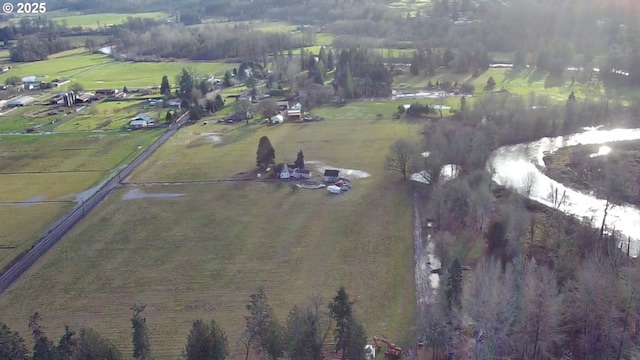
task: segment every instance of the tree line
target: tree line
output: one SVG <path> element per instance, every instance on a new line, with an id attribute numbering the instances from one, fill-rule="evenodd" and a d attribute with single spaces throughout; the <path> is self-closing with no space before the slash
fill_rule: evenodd
<path id="1" fill-rule="evenodd" d="M 321 296 L 315 295 L 310 298 L 309 303 L 303 306 L 293 306 L 285 322 L 280 322 L 274 312 L 265 293 L 261 288 L 251 295 L 246 305 L 245 328 L 239 337 L 247 360 L 252 353 L 262 357 L 275 360 L 283 358 L 294 360 L 321 360 L 326 351 L 326 345 L 331 333 L 335 346 L 330 350 L 340 354 L 343 360 L 363 360 L 366 341 L 365 330 L 354 313 L 353 304 L 344 287 L 340 287 L 328 305 L 324 305 Z M 126 358 L 113 342 L 101 336 L 93 328 L 83 328 L 77 333 L 66 325 L 64 333 L 56 343 L 49 339 L 43 329 L 41 315 L 36 312 L 29 317 L 29 327 L 34 345 L 31 352 L 27 349 L 24 338 L 17 332 L 11 330 L 6 324 L 0 323 L 0 358 L 4 360 L 85 360 L 89 359 L 118 360 Z M 221 326 L 213 320 L 200 319 L 193 322 L 182 355 L 185 360 L 223 360 L 229 357 L 230 351 L 227 335 Z M 151 348 L 146 319 L 143 315 L 146 306 L 136 303 L 132 308 L 132 358 L 138 360 L 153 360 L 154 356 Z"/>
<path id="2" fill-rule="evenodd" d="M 118 33 L 114 40 L 118 53 L 130 55 L 143 55 L 170 58 L 183 58 L 195 60 L 214 60 L 232 58 L 265 62 L 268 56 L 277 51 L 309 46 L 314 44 L 314 35 L 309 33 L 296 34 L 292 33 L 264 32 L 256 30 L 238 31 L 232 28 L 224 28 L 213 26 L 207 26 L 196 28 L 188 28 L 180 24 L 157 26 L 145 32 L 136 32 L 126 29 Z"/>

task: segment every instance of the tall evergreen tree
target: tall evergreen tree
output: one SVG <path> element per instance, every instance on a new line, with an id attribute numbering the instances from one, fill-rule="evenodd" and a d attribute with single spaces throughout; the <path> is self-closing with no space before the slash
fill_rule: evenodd
<path id="1" fill-rule="evenodd" d="M 224 106 L 225 105 L 224 101 L 221 96 L 220 94 L 217 94 L 215 98 L 215 106 L 217 110 L 221 110 Z"/>
<path id="2" fill-rule="evenodd" d="M 0 323 L 0 359 L 7 360 L 28 360 L 28 352 L 23 339 L 18 332 L 11 331 L 11 330 L 6 324 Z"/>
<path id="3" fill-rule="evenodd" d="M 32 360 L 53 360 L 54 356 L 55 350 L 53 343 L 47 338 L 41 325 L 41 321 L 42 319 L 39 313 L 36 312 L 30 316 L 29 321 L 29 328 L 32 332 L 34 343 L 33 353 Z"/>
<path id="4" fill-rule="evenodd" d="M 350 99 L 354 98 L 354 87 L 353 78 L 349 66 L 346 66 L 344 78 L 344 83 L 342 87 L 343 98 Z"/>
<path id="5" fill-rule="evenodd" d="M 448 269 L 448 273 L 447 284 L 445 292 L 446 293 L 447 303 L 449 310 L 456 309 L 460 309 L 462 302 L 462 284 L 463 278 L 461 265 L 457 257 L 451 264 Z"/>
<path id="6" fill-rule="evenodd" d="M 223 84 L 224 87 L 228 87 L 232 86 L 232 75 L 230 71 L 226 71 L 224 75 Z"/>
<path id="7" fill-rule="evenodd" d="M 297 157 L 295 163 L 295 164 L 298 169 L 304 169 L 305 164 L 304 163 L 304 155 L 302 151 L 303 150 L 299 150 L 298 154 L 297 152 Z"/>
<path id="8" fill-rule="evenodd" d="M 179 88 L 179 95 L 184 98 L 190 98 L 193 90 L 195 80 L 193 74 L 183 67 L 182 71 L 178 77 L 177 80 Z"/>
<path id="9" fill-rule="evenodd" d="M 258 167 L 267 167 L 271 165 L 275 164 L 275 151 L 269 140 L 266 136 L 260 137 L 257 153 L 257 161 L 256 163 Z"/>
<path id="10" fill-rule="evenodd" d="M 163 95 L 171 95 L 171 91 L 169 81 L 167 75 L 164 75 L 161 80 L 160 93 Z"/>
<path id="11" fill-rule="evenodd" d="M 324 47 L 321 46 L 318 56 L 320 61 L 321 60 L 326 64 L 328 59 L 327 58 L 327 53 Z"/>
<path id="12" fill-rule="evenodd" d="M 153 358 L 150 347 L 150 344 L 146 322 L 146 318 L 141 315 L 145 308 L 145 305 L 137 304 L 132 308 L 133 312 L 133 316 L 131 320 L 133 331 L 132 344 L 133 342 L 133 358 L 139 360 L 152 360 Z"/>
<path id="13" fill-rule="evenodd" d="M 123 358 L 117 347 L 109 340 L 102 337 L 94 330 L 90 328 L 85 328 L 81 330 L 76 350 L 74 352 L 75 359 L 89 359 L 112 360 L 122 360 Z"/>
<path id="14" fill-rule="evenodd" d="M 365 359 L 365 347 L 367 343 L 366 334 L 364 328 L 360 322 L 354 317 L 356 316 L 351 315 L 348 320 L 347 325 L 347 335 L 346 354 L 343 354 L 343 358 L 350 360 L 360 360 Z"/>
<path id="15" fill-rule="evenodd" d="M 74 360 L 76 350 L 78 345 L 78 341 L 75 333 L 67 324 L 65 327 L 65 333 L 61 337 L 56 348 L 56 353 L 59 360 Z"/>
<path id="16" fill-rule="evenodd" d="M 347 351 L 348 343 L 348 323 L 352 316 L 352 303 L 349 299 L 349 297 L 344 287 L 340 287 L 336 295 L 333 300 L 329 305 L 329 310 L 332 317 L 336 322 L 336 326 L 334 332 L 334 338 L 336 342 L 336 351 L 343 351 L 343 360 L 344 360 Z"/>
<path id="17" fill-rule="evenodd" d="M 306 52 L 303 47 L 300 50 L 300 71 L 304 71 L 307 70 L 307 65 L 308 67 Z"/>
<path id="18" fill-rule="evenodd" d="M 410 66 L 410 71 L 411 75 L 416 76 L 418 76 L 420 72 L 420 66 L 418 57 L 417 53 L 414 53 L 412 59 Z"/>
<path id="19" fill-rule="evenodd" d="M 186 360 L 222 360 L 226 359 L 229 353 L 228 342 L 224 332 L 213 320 L 208 324 L 201 320 L 197 320 L 193 324 L 188 337 L 184 353 Z"/>
<path id="20" fill-rule="evenodd" d="M 209 91 L 209 85 L 206 80 L 202 80 L 199 85 L 199 89 L 201 93 L 203 96 L 207 94 Z"/>
<path id="21" fill-rule="evenodd" d="M 333 71 L 335 67 L 335 61 L 333 51 L 330 49 L 327 55 L 327 61 L 326 63 L 328 72 L 329 71 Z"/>

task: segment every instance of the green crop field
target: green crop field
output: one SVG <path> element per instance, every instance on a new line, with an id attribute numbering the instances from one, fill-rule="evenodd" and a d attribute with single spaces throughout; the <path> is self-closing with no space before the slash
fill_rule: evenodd
<path id="1" fill-rule="evenodd" d="M 12 70 L 0 76 L 0 83 L 11 76 L 41 76 L 46 82 L 59 77 L 65 77 L 82 84 L 86 89 L 113 88 L 121 89 L 125 86 L 132 87 L 159 86 L 163 75 L 167 75 L 173 84 L 175 77 L 183 68 L 194 68 L 197 73 L 204 75 L 208 74 L 222 77 L 225 71 L 232 68 L 238 64 L 214 62 L 192 62 L 184 61 L 151 63 L 135 62 L 125 62 L 113 61 L 105 55 L 88 54 L 84 49 L 77 49 L 51 56 L 48 60 L 30 63 L 12 64 Z"/>
<path id="2" fill-rule="evenodd" d="M 146 13 L 127 14 L 111 13 L 89 14 L 65 14 L 65 16 L 55 17 L 52 19 L 59 23 L 65 23 L 69 26 L 78 26 L 95 28 L 99 26 L 105 26 L 111 24 L 119 24 L 127 20 L 127 18 L 132 17 L 150 18 L 159 19 L 166 18 L 168 15 L 162 12 L 150 12 Z"/>
<path id="3" fill-rule="evenodd" d="M 369 335 L 383 335 L 402 345 L 411 343 L 415 303 L 410 191 L 397 174 L 385 172 L 383 164 L 389 145 L 397 138 L 407 137 L 417 140 L 422 125 L 375 116 L 379 112 L 390 112 L 395 105 L 355 104 L 341 108 L 321 110 L 327 120 L 306 124 L 285 124 L 268 128 L 256 125 L 248 126 L 196 125 L 184 128 L 135 173 L 134 180 L 202 179 L 228 176 L 255 168 L 255 150 L 260 136 L 267 135 L 273 144 L 279 161 L 292 161 L 300 148 L 305 152 L 305 160 L 369 172 L 371 177 L 353 180 L 353 189 L 342 196 L 332 196 L 324 190 L 299 190 L 294 192 L 285 184 L 250 183 L 166 186 L 120 189 L 80 224 L 0 299 L 0 317 L 13 328 L 24 331 L 29 313 L 36 310 L 43 314 L 49 333 L 62 331 L 64 324 L 91 326 L 129 352 L 130 308 L 136 300 L 147 304 L 146 315 L 154 351 L 161 358 L 175 358 L 181 351 L 192 320 L 199 318 L 214 318 L 224 327 L 235 352 L 241 352 L 237 340 L 242 327 L 248 295 L 259 287 L 264 287 L 278 316 L 283 319 L 294 304 L 304 304 L 311 294 L 321 293 L 327 303 L 339 285 L 346 286 Z M 131 190 L 139 192 L 185 194 L 171 199 L 146 198 L 122 199 Z M 222 142 L 218 144 L 198 140 L 212 132 L 222 132 Z"/>

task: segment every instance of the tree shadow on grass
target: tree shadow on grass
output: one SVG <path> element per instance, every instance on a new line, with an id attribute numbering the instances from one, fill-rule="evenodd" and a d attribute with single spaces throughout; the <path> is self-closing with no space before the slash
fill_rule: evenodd
<path id="1" fill-rule="evenodd" d="M 536 69 L 536 70 L 532 72 L 529 76 L 528 80 L 528 84 L 530 85 L 535 82 L 543 80 L 547 74 L 547 72 L 539 70 Z"/>
<path id="2" fill-rule="evenodd" d="M 545 79 L 544 88 L 561 87 L 564 85 L 564 81 L 562 77 L 563 76 L 556 76 L 548 75 Z"/>

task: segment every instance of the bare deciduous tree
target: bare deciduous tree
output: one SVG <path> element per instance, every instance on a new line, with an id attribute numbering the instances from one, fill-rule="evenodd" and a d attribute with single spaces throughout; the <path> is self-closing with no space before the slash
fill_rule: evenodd
<path id="1" fill-rule="evenodd" d="M 528 200 L 529 199 L 532 198 L 531 197 L 537 181 L 536 174 L 532 169 L 525 174 L 524 179 L 524 194 Z"/>
<path id="2" fill-rule="evenodd" d="M 416 157 L 416 151 L 413 145 L 407 140 L 401 139 L 394 142 L 391 146 L 385 161 L 385 169 L 403 174 L 402 175 L 405 181 L 410 174 Z"/>
<path id="3" fill-rule="evenodd" d="M 575 340 L 578 359 L 598 359 L 613 358 L 619 344 L 617 340 L 616 305 L 618 301 L 617 281 L 605 263 L 601 256 L 595 256 L 586 260 L 578 270 L 574 283 L 570 286 L 571 290 L 564 305 L 567 330 Z"/>
<path id="4" fill-rule="evenodd" d="M 464 288 L 463 308 L 474 325 L 476 334 L 475 353 L 477 359 L 499 358 L 510 354 L 513 331 L 512 327 L 516 316 L 516 300 L 513 285 L 513 271 L 511 266 L 507 266 L 504 272 L 500 263 L 493 259 L 487 259 L 477 266 Z"/>
<path id="5" fill-rule="evenodd" d="M 544 266 L 537 267 L 534 262 L 528 262 L 525 266 L 521 299 L 522 303 L 521 317 L 516 329 L 517 343 L 514 353 L 519 355 L 522 359 L 540 360 L 555 359 L 554 355 L 558 353 L 558 346 L 562 341 L 561 313 L 562 305 L 562 297 L 559 293 L 556 280 L 553 273 Z"/>
<path id="6" fill-rule="evenodd" d="M 552 205 L 556 210 L 560 210 L 560 209 L 565 203 L 567 199 L 566 196 L 566 190 L 563 190 L 561 194 L 558 185 L 557 187 L 554 183 L 550 183 L 550 191 L 548 195 L 548 199 L 552 204 Z"/>
<path id="7" fill-rule="evenodd" d="M 603 240 L 605 231 L 607 217 L 610 211 L 620 202 L 624 201 L 624 189 L 630 180 L 628 173 L 620 164 L 614 164 L 608 163 L 604 170 L 605 172 L 605 177 L 602 184 L 604 192 L 604 197 L 605 203 L 600 231 L 600 239 Z"/>

